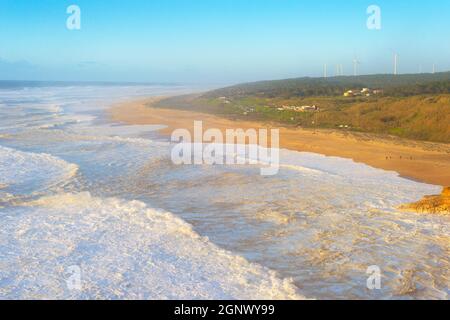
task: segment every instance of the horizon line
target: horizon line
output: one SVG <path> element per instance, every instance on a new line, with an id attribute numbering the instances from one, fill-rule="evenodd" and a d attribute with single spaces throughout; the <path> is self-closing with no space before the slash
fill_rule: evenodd
<path id="1" fill-rule="evenodd" d="M 5 79 L 0 79 L 0 82 L 5 82 L 18 83 L 22 82 L 35 83 L 49 83 L 72 84 L 92 84 L 131 85 L 171 85 L 175 86 L 190 85 L 205 85 L 205 83 L 193 82 L 164 81 L 160 82 L 156 81 L 126 81 L 104 80 L 27 80 L 23 79 L 19 80 Z M 373 76 L 387 76 L 398 77 L 416 75 L 435 75 L 447 73 L 450 73 L 450 69 L 445 71 L 414 73 L 398 73 L 400 74 L 386 73 L 363 74 L 357 75 L 337 75 L 325 77 L 321 76 L 302 76 L 285 78 L 265 79 L 240 82 L 233 82 L 236 84 L 240 84 L 273 81 L 287 80 L 304 79 L 322 79 L 324 80 L 340 78 L 355 78 Z M 219 84 L 218 82 L 209 82 L 209 84 Z M 225 82 L 220 84 L 226 84 Z"/>

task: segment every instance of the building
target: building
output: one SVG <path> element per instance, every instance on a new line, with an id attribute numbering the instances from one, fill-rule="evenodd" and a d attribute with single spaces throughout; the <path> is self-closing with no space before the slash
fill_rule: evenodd
<path id="1" fill-rule="evenodd" d="M 345 92 L 344 95 L 345 97 L 349 97 L 360 96 L 361 94 L 362 93 L 358 90 L 349 90 Z"/>
<path id="2" fill-rule="evenodd" d="M 344 92 L 344 97 L 348 97 L 363 96 L 369 97 L 373 95 L 377 95 L 382 93 L 382 90 L 378 90 L 378 89 L 373 90 L 369 88 L 364 88 L 360 90 L 359 89 L 355 90 L 355 89 Z"/>
<path id="3" fill-rule="evenodd" d="M 319 111 L 319 108 L 315 105 L 311 106 L 303 106 L 299 109 L 302 109 L 300 110 L 304 112 L 311 111 Z"/>
<path id="4" fill-rule="evenodd" d="M 276 109 L 279 111 L 283 111 L 288 110 L 299 112 L 315 112 L 320 111 L 320 108 L 315 105 L 311 106 L 289 106 L 285 105 Z"/>

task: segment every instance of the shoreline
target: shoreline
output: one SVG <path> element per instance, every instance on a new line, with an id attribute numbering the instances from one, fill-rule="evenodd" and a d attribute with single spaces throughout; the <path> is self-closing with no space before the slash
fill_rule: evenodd
<path id="1" fill-rule="evenodd" d="M 254 121 L 232 120 L 212 114 L 173 109 L 164 109 L 151 107 L 152 103 L 159 101 L 165 97 L 154 97 L 117 104 L 107 110 L 107 116 L 111 121 L 133 125 L 162 125 L 167 126 L 159 131 L 163 136 L 170 136 L 173 130 L 181 128 L 186 129 L 192 132 L 194 121 L 203 121 L 204 130 L 211 128 L 217 128 L 223 132 L 227 129 L 280 128 L 280 148 L 301 152 L 310 152 L 327 156 L 345 158 L 380 169 L 397 172 L 401 177 L 420 182 L 445 187 L 450 185 L 450 145 L 441 143 L 431 143 L 419 141 L 386 138 L 371 134 L 361 134 L 323 129 L 288 128 Z"/>

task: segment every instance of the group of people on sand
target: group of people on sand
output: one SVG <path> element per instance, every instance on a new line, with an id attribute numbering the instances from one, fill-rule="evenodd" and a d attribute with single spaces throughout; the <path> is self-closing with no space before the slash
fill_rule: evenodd
<path id="1" fill-rule="evenodd" d="M 386 156 L 386 160 L 392 160 L 392 156 Z M 409 158 L 407 157 L 400 156 L 400 160 L 407 159 Z M 410 155 L 409 160 L 414 160 L 412 156 L 411 157 Z"/>

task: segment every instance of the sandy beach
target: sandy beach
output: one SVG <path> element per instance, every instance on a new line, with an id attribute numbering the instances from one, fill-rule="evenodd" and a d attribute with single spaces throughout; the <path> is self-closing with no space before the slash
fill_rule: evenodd
<path id="1" fill-rule="evenodd" d="M 217 115 L 176 110 L 182 105 L 166 105 L 171 110 L 160 110 L 162 102 L 146 97 L 178 96 L 185 93 L 184 87 L 167 87 L 118 85 L 78 86 L 58 84 L 52 87 L 46 85 L 26 90 L 26 97 L 15 88 L 0 91 L 0 124 L 3 136 L 0 140 L 0 210 L 3 217 L 0 241 L 3 271 L 8 281 L 0 281 L 0 296 L 5 299 L 130 300 L 174 299 L 179 300 L 259 299 L 266 300 L 291 299 L 448 299 L 448 273 L 450 262 L 447 258 L 450 222 L 448 189 L 399 177 L 396 172 L 375 169 L 361 162 L 387 167 L 383 162 L 415 163 L 426 168 L 444 167 L 440 179 L 447 170 L 444 145 L 329 131 L 312 131 L 289 128 L 281 128 L 280 170 L 275 176 L 261 176 L 261 166 L 217 165 L 176 165 L 170 160 L 173 149 L 167 138 L 175 128 L 192 128 L 194 120 L 203 120 L 204 127 L 231 128 L 268 128 L 270 124 L 224 119 Z M 367 289 L 367 268 L 374 265 L 383 270 L 383 285 L 377 293 Z M 405 166 L 393 167 L 405 175 L 410 170 L 417 180 L 424 177 L 432 182 L 440 174 Z M 78 284 L 68 288 L 68 276 L 80 274 Z M 132 123 L 167 125 L 160 133 L 147 126 Z M 121 101 L 125 104 L 110 109 Z M 342 156 L 329 157 L 319 153 Z"/>
<path id="2" fill-rule="evenodd" d="M 174 129 L 183 128 L 192 131 L 194 120 L 203 121 L 204 130 L 211 128 L 217 128 L 223 131 L 227 129 L 238 128 L 246 129 L 253 128 L 280 128 L 280 147 L 302 152 L 311 152 L 325 155 L 352 159 L 356 162 L 361 162 L 376 168 L 397 172 L 403 177 L 430 184 L 445 186 L 450 186 L 450 145 L 445 144 L 414 141 L 388 137 L 380 137 L 375 135 L 344 132 L 340 132 L 332 130 L 309 130 L 298 128 L 285 128 L 265 123 L 245 121 L 234 121 L 210 114 L 180 110 L 153 108 L 151 104 L 162 98 L 151 98 L 142 100 L 132 101 L 113 106 L 109 112 L 111 121 L 138 125 L 151 124 L 159 124 L 167 126 L 159 132 L 164 135 L 170 135 Z"/>

